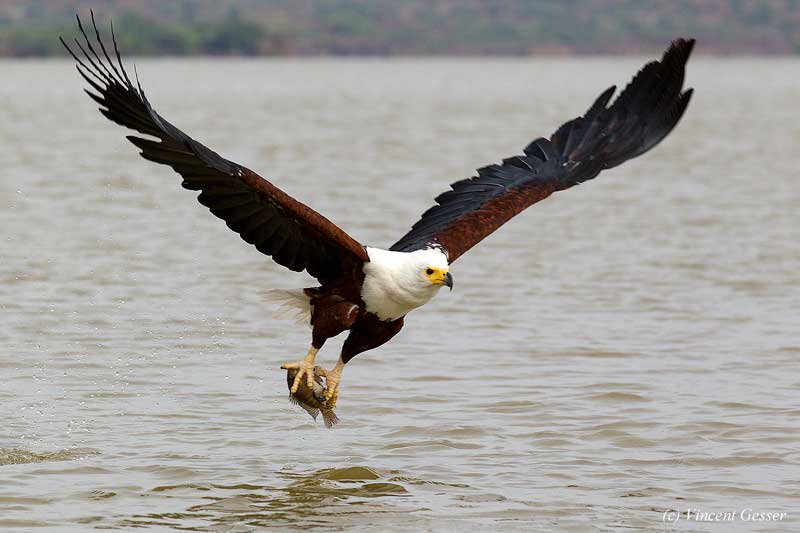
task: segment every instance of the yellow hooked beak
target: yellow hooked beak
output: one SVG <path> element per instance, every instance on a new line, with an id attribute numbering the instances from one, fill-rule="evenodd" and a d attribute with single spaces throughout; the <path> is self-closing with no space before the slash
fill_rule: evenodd
<path id="1" fill-rule="evenodd" d="M 429 278 L 431 282 L 437 285 L 446 285 L 452 292 L 453 284 L 453 278 L 451 274 L 440 269 L 435 269 L 431 268 L 427 270 L 432 271 L 432 272 L 428 274 L 428 279 Z"/>

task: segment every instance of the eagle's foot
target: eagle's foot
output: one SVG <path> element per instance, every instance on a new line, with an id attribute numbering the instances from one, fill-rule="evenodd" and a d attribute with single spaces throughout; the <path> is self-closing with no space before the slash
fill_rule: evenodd
<path id="1" fill-rule="evenodd" d="M 313 390 L 314 376 L 314 362 L 317 351 L 316 349 L 312 348 L 303 360 L 281 364 L 281 369 L 297 369 L 292 386 L 290 390 L 290 394 L 295 394 L 300 386 L 301 380 L 305 375 L 307 387 Z"/>
<path id="2" fill-rule="evenodd" d="M 326 389 L 324 394 L 326 403 L 330 409 L 334 408 L 338 399 L 339 391 L 339 386 L 343 369 L 343 365 L 340 361 L 333 369 L 329 370 L 316 366 L 314 370 L 317 375 L 325 377 L 325 381 Z"/>

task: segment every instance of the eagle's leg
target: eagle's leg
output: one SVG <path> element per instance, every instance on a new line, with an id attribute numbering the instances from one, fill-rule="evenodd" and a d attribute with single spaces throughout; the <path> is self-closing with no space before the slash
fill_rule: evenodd
<path id="1" fill-rule="evenodd" d="M 297 369 L 298 371 L 294 379 L 290 392 L 293 394 L 297 392 L 303 376 L 305 375 L 308 388 L 313 388 L 314 376 L 314 363 L 316 355 L 319 350 L 312 345 L 304 359 L 295 362 L 285 363 L 281 365 L 281 369 Z"/>
<path id="2" fill-rule="evenodd" d="M 325 400 L 330 400 L 338 387 L 338 384 L 344 364 L 341 359 L 330 372 L 314 366 L 315 357 L 328 338 L 335 337 L 352 326 L 360 314 L 359 306 L 340 297 L 335 294 L 318 294 L 311 299 L 312 311 L 312 345 L 304 360 L 291 363 L 286 363 L 280 367 L 284 369 L 298 369 L 290 390 L 291 394 L 297 393 L 303 375 L 305 374 L 308 388 L 313 388 L 315 372 L 321 376 L 326 376 L 326 382 L 328 389 Z"/>
<path id="3" fill-rule="evenodd" d="M 403 325 L 403 318 L 388 322 L 379 320 L 376 316 L 369 316 L 354 324 L 348 336 L 343 345 L 339 359 L 333 369 L 326 370 L 316 366 L 315 373 L 326 378 L 326 388 L 325 397 L 330 408 L 334 407 L 338 399 L 341 377 L 345 364 L 358 354 L 382 345 L 399 332 Z"/>
<path id="4" fill-rule="evenodd" d="M 339 389 L 339 385 L 345 364 L 341 356 L 332 370 L 327 370 L 320 367 L 315 367 L 316 374 L 325 377 L 326 384 L 325 399 L 331 409 L 334 408 L 338 399 Z"/>

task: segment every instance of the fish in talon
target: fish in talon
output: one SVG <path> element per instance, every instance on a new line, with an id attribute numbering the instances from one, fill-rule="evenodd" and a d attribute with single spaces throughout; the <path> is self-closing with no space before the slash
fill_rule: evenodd
<path id="1" fill-rule="evenodd" d="M 308 387 L 306 380 L 300 380 L 299 385 L 295 393 L 291 392 L 298 369 L 290 368 L 287 371 L 287 384 L 290 392 L 289 397 L 291 402 L 298 405 L 311 415 L 310 416 L 316 420 L 317 416 L 321 413 L 326 427 L 330 428 L 340 421 L 333 410 L 333 406 L 325 399 L 325 394 L 327 390 L 322 378 L 316 372 L 316 368 L 313 374 L 313 387 Z"/>

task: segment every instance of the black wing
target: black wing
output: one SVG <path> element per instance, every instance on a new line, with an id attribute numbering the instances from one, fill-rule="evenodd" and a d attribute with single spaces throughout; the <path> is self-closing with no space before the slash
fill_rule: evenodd
<path id="1" fill-rule="evenodd" d="M 201 192 L 197 199 L 249 243 L 281 265 L 295 271 L 304 270 L 324 283 L 351 271 L 369 260 L 364 247 L 327 219 L 309 207 L 294 199 L 254 172 L 226 159 L 194 140 L 167 121 L 152 109 L 139 83 L 134 86 L 123 66 L 112 29 L 116 65 L 103 44 L 92 13 L 92 21 L 96 43 L 92 44 L 78 16 L 78 26 L 84 41 L 74 40 L 80 55 L 61 40 L 76 62 L 79 73 L 96 92 L 86 90 L 87 94 L 101 106 L 100 112 L 114 122 L 158 139 L 158 142 L 134 136 L 126 137 L 142 150 L 141 155 L 146 159 L 171 166 L 183 178 L 182 187 Z"/>
<path id="2" fill-rule="evenodd" d="M 653 148 L 676 126 L 688 104 L 693 90 L 682 91 L 686 64 L 695 41 L 691 39 L 676 39 L 661 59 L 645 65 L 609 108 L 608 103 L 615 90 L 614 86 L 603 92 L 585 114 L 562 125 L 550 139 L 540 138 L 532 142 L 524 151 L 525 155 L 506 159 L 501 163 L 478 169 L 478 176 L 453 183 L 451 189 L 436 197 L 437 205 L 426 211 L 410 231 L 390 248 L 396 251 L 410 251 L 431 246 L 444 248 L 452 262 L 521 211 L 552 194 L 593 178 L 603 170 L 614 167 Z"/>

